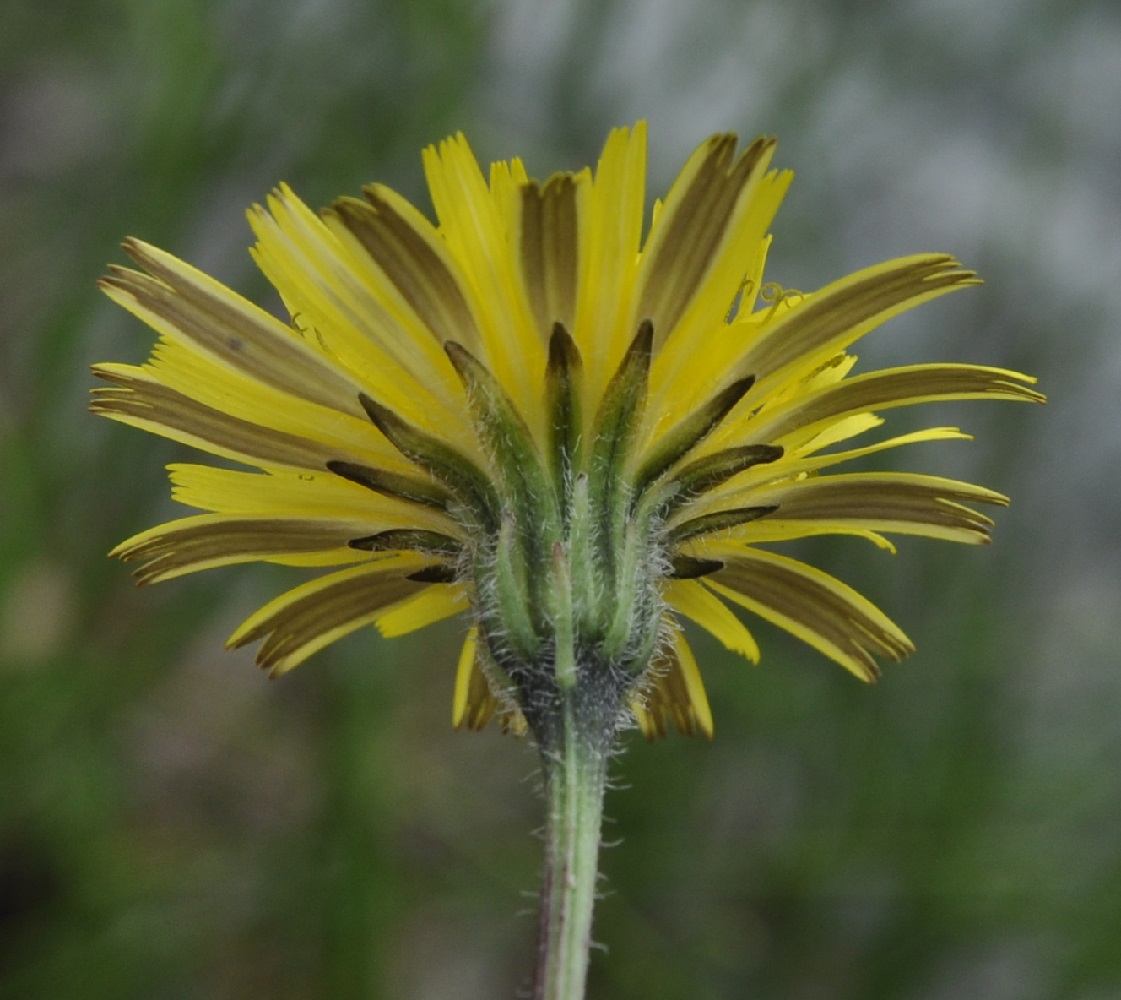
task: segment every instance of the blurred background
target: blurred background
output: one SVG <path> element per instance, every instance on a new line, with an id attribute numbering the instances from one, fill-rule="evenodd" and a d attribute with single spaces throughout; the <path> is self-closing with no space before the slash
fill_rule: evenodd
<path id="1" fill-rule="evenodd" d="M 763 664 L 755 669 L 697 638 L 716 718 L 715 741 L 626 742 L 608 805 L 607 849 L 591 998 L 709 998 L 1091 1000 L 1121 997 L 1121 516 L 1121 8 L 1110 0 L 574 0 L 540 3 L 523 0 L 163 0 L 3 0 L 0 28 L 0 997 L 480 1000 L 515 996 L 529 974 L 540 847 L 532 749 L 506 736 L 450 731 L 457 625 L 389 644 L 365 631 L 275 684 L 222 642 L 247 613 L 302 575 L 254 565 L 138 590 L 105 552 L 121 538 L 176 514 L 161 467 L 185 450 L 85 414 L 90 362 L 144 360 L 153 337 L 92 287 L 128 233 L 161 245 L 270 306 L 276 302 L 250 263 L 244 209 L 284 178 L 315 206 L 378 178 L 427 206 L 418 150 L 454 130 L 466 130 L 482 161 L 522 155 L 537 176 L 593 162 L 610 126 L 650 119 L 650 196 L 664 191 L 687 153 L 712 131 L 773 132 L 796 180 L 777 221 L 769 278 L 804 291 L 888 257 L 929 249 L 958 253 L 988 284 L 897 319 L 860 345 L 863 366 L 938 360 L 1002 365 L 1040 375 L 1049 408 L 977 403 L 914 414 L 918 422 L 960 424 L 978 440 L 899 453 L 904 468 L 970 478 L 1013 495 L 987 550 L 903 538 L 895 558 L 854 540 L 813 546 L 806 554 L 880 602 L 910 633 L 920 652 L 871 688 L 762 624 Z"/>

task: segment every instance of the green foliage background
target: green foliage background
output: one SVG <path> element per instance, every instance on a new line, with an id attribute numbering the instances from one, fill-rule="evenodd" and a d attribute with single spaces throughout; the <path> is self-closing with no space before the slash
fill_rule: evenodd
<path id="1" fill-rule="evenodd" d="M 1121 600 L 1118 434 L 1121 190 L 1121 10 L 1106 0 L 886 0 L 734 2 L 379 0 L 12 2 L 0 6 L 0 996 L 30 999 L 513 998 L 530 969 L 540 816 L 530 748 L 496 733 L 454 734 L 448 724 L 457 627 L 390 644 L 362 633 L 273 685 L 221 642 L 246 613 L 299 576 L 252 566 L 138 591 L 104 553 L 118 540 L 173 513 L 161 467 L 185 451 L 85 414 L 90 362 L 144 359 L 151 335 L 96 294 L 93 283 L 129 232 L 170 249 L 247 294 L 275 303 L 249 263 L 243 210 L 284 178 L 314 205 L 378 178 L 425 204 L 418 149 L 463 128 L 483 160 L 522 154 L 537 175 L 592 162 L 610 125 L 651 119 L 651 193 L 663 191 L 686 152 L 711 131 L 774 132 L 797 180 L 777 223 L 771 278 L 807 290 L 862 265 L 918 249 L 958 252 L 989 284 L 896 321 L 861 350 L 867 364 L 966 359 L 1040 373 L 1050 408 L 949 407 L 935 419 L 978 432 L 976 444 L 915 452 L 908 467 L 975 478 L 1015 496 L 986 551 L 904 540 L 894 559 L 851 542 L 815 546 L 814 558 L 879 601 L 911 633 L 921 651 L 871 690 L 763 626 L 764 664 L 754 669 L 697 639 L 718 724 L 714 743 L 630 739 L 616 766 L 600 905 L 592 998 L 1099 999 L 1121 996 L 1121 820 L 1118 635 Z"/>

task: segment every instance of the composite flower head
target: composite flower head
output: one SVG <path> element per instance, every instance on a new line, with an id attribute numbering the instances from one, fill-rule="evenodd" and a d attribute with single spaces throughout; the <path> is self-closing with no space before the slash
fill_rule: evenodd
<path id="1" fill-rule="evenodd" d="M 136 239 L 124 243 L 139 270 L 113 266 L 101 283 L 108 296 L 158 331 L 159 341 L 146 365 L 98 364 L 94 411 L 182 442 L 241 466 L 172 465 L 173 496 L 199 513 L 143 531 L 116 548 L 145 584 L 216 566 L 260 560 L 322 571 L 254 613 L 229 639 L 232 647 L 259 641 L 258 662 L 274 674 L 289 670 L 326 645 L 367 624 L 392 637 L 456 615 L 467 623 L 454 694 L 454 723 L 478 729 L 495 715 L 518 726 L 555 690 L 604 678 L 622 692 L 646 733 L 712 731 L 711 712 L 681 622 L 692 621 L 753 662 L 760 655 L 743 610 L 784 628 L 866 681 L 913 650 L 905 634 L 883 613 L 836 577 L 776 550 L 776 543 L 821 534 L 857 535 L 888 549 L 887 534 L 912 534 L 968 543 L 986 542 L 992 522 L 975 505 L 1004 505 L 1004 495 L 930 474 L 847 471 L 846 464 L 875 452 L 966 435 L 951 426 L 868 440 L 890 408 L 950 398 L 1042 399 L 1023 374 L 977 365 L 931 363 L 855 374 L 852 344 L 893 315 L 978 280 L 949 255 L 924 253 L 868 267 L 812 293 L 785 291 L 763 279 L 771 224 L 792 175 L 770 168 L 774 141 L 759 138 L 738 154 L 734 135 L 714 135 L 695 150 L 649 220 L 645 220 L 645 128 L 641 124 L 611 133 L 596 168 L 533 181 L 516 158 L 482 172 L 462 135 L 424 151 L 435 222 L 381 184 L 315 214 L 283 185 L 249 214 L 256 262 L 279 293 L 288 318 L 283 321 L 174 257 Z"/>

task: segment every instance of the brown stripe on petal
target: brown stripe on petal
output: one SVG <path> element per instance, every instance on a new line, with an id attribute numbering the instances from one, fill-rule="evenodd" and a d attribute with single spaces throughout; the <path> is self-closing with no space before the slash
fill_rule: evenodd
<path id="1" fill-rule="evenodd" d="M 133 377 L 95 367 L 94 374 L 113 383 L 115 387 L 94 389 L 90 411 L 126 422 L 137 423 L 171 438 L 211 452 L 254 464 L 277 465 L 301 469 L 323 468 L 327 447 L 316 442 L 234 417 L 204 405 L 179 392 L 147 378 Z"/>
<path id="2" fill-rule="evenodd" d="M 765 329 L 741 362 L 742 370 L 754 372 L 760 380 L 798 359 L 826 350 L 835 354 L 854 341 L 865 325 L 890 312 L 911 299 L 977 283 L 974 272 L 962 269 L 953 257 L 946 255 L 924 255 L 870 268 L 808 297 L 794 309 Z"/>
<path id="3" fill-rule="evenodd" d="M 223 517 L 217 520 L 209 514 L 165 524 L 119 546 L 113 553 L 123 561 L 143 563 L 134 573 L 139 584 L 147 584 L 218 565 L 345 549 L 348 543 L 363 527 L 357 523 L 323 520 Z"/>
<path id="4" fill-rule="evenodd" d="M 640 726 L 646 739 L 651 742 L 656 738 L 666 738 L 671 720 L 679 732 L 687 736 L 697 735 L 698 723 L 689 692 L 682 675 L 682 668 L 675 649 L 668 645 L 663 651 L 660 659 L 648 672 L 646 681 L 639 693 L 639 705 L 641 711 L 638 715 Z"/>
<path id="5" fill-rule="evenodd" d="M 521 736 L 527 732 L 528 726 L 521 711 L 514 702 L 512 695 L 496 693 L 496 688 L 492 686 L 492 679 L 501 677 L 501 669 L 495 664 L 484 639 L 479 637 L 469 670 L 462 712 L 454 721 L 455 727 L 481 731 L 493 717 L 497 716 L 497 721 L 503 733 Z M 500 687 L 503 682 L 495 681 Z"/>
<path id="6" fill-rule="evenodd" d="M 703 147 L 702 158 L 682 191 L 672 190 L 645 250 L 637 314 L 652 319 L 660 341 L 664 342 L 702 284 L 705 276 L 717 257 L 741 193 L 749 182 L 756 167 L 774 145 L 773 139 L 758 138 L 735 160 L 736 137 L 733 133 L 713 136 Z"/>
<path id="7" fill-rule="evenodd" d="M 890 523 L 923 525 L 955 531 L 978 542 L 987 541 L 993 520 L 967 506 L 963 502 L 1007 505 L 1007 498 L 995 492 L 932 477 L 907 478 L 869 473 L 846 476 L 830 476 L 807 480 L 783 490 L 752 494 L 760 499 L 773 499 L 781 506 L 781 520 L 829 520 L 856 522 L 876 530 L 891 530 Z"/>
<path id="8" fill-rule="evenodd" d="M 989 398 L 1042 402 L 1045 397 L 1025 384 L 1026 377 L 1000 369 L 958 364 L 932 364 L 882 370 L 851 378 L 804 396 L 792 405 L 777 408 L 773 414 L 763 409 L 748 426 L 752 436 L 775 440 L 795 431 L 806 430 L 822 423 L 861 412 L 869 412 L 926 401 Z"/>
<path id="9" fill-rule="evenodd" d="M 273 611 L 245 631 L 239 631 L 230 641 L 231 648 L 239 648 L 258 639 L 264 639 L 255 659 L 262 668 L 281 671 L 299 662 L 308 651 L 330 633 L 336 638 L 374 620 L 378 613 L 391 605 L 411 596 L 431 585 L 409 579 L 404 570 L 396 570 L 356 574 L 345 571 L 334 580 L 305 590 L 291 600 L 279 603 Z"/>
<path id="10" fill-rule="evenodd" d="M 724 569 L 704 578 L 771 610 L 782 620 L 777 623 L 798 635 L 799 627 L 814 634 L 853 660 L 866 680 L 873 680 L 880 672 L 874 657 L 881 656 L 897 662 L 913 652 L 913 646 L 894 625 L 854 591 L 839 582 L 792 559 L 754 554 L 728 558 Z M 717 590 L 726 600 L 732 595 Z"/>
<path id="11" fill-rule="evenodd" d="M 570 174 L 558 174 L 548 180 L 543 189 L 533 181 L 522 186 L 519 247 L 523 276 L 538 331 L 543 338 L 558 322 L 571 329 L 574 317 L 579 243 L 576 178 Z"/>
<path id="12" fill-rule="evenodd" d="M 367 202 L 345 197 L 334 203 L 331 210 L 365 250 L 420 320 L 440 343 L 453 338 L 477 345 L 479 337 L 473 315 L 457 277 L 453 272 L 438 233 L 426 219 L 391 192 L 379 185 L 372 185 L 363 189 Z"/>
<path id="13" fill-rule="evenodd" d="M 124 243 L 125 251 L 154 277 L 114 265 L 99 284 L 113 299 L 127 298 L 164 321 L 194 345 L 249 376 L 286 393 L 335 409 L 357 414 L 357 386 L 306 344 L 295 331 L 227 289 L 219 294 L 202 274 L 176 260 L 174 268 L 162 253 L 139 241 L 129 240 Z"/>

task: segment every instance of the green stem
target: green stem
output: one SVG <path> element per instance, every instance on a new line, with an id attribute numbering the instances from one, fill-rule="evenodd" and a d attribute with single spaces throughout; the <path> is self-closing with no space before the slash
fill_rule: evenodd
<path id="1" fill-rule="evenodd" d="M 547 806 L 545 871 L 543 875 L 537 957 L 533 1000 L 583 1000 L 585 989 L 598 868 L 598 855 L 607 764 L 614 734 L 613 713 L 606 719 L 601 711 L 582 712 L 580 708 L 588 706 L 587 693 L 578 690 L 561 693 L 561 715 L 549 741 L 542 741 L 541 752 Z"/>

